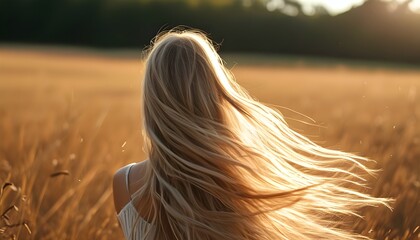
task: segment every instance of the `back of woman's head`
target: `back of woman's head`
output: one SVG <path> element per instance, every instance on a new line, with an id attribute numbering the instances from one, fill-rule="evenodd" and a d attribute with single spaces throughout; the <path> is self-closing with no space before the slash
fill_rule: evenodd
<path id="1" fill-rule="evenodd" d="M 219 120 L 220 116 L 221 88 L 217 71 L 222 69 L 219 64 L 219 60 L 211 44 L 202 33 L 196 32 L 170 32 L 157 37 L 148 57 L 145 78 L 145 86 L 144 97 L 149 103 L 164 104 L 182 114 L 205 118 L 215 120 Z M 152 104 L 151 108 L 155 108 Z"/>
<path id="2" fill-rule="evenodd" d="M 156 228 L 147 235 L 152 239 L 355 239 L 363 237 L 343 228 L 345 223 L 337 221 L 344 215 L 357 215 L 356 210 L 362 206 L 387 203 L 384 199 L 375 198 L 358 191 L 364 180 L 359 174 L 373 172 L 359 162 L 367 159 L 355 155 L 321 147 L 289 128 L 279 112 L 255 100 L 236 83 L 205 34 L 191 30 L 174 30 L 158 35 L 148 52 L 142 92 L 142 111 L 144 120 L 145 140 L 151 166 L 147 173 L 148 183 L 137 192 L 138 196 L 148 196 L 152 201 L 149 215 L 151 224 Z"/>

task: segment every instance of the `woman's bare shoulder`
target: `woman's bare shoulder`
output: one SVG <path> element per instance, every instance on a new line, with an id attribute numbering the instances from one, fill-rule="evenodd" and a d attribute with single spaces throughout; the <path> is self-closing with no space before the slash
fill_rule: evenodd
<path id="1" fill-rule="evenodd" d="M 143 184 L 141 180 L 144 174 L 146 166 L 148 159 L 137 163 L 125 165 L 116 171 L 113 177 L 113 190 L 114 204 L 116 212 L 119 213 L 126 204 L 131 201 L 131 195 Z M 127 172 L 129 167 L 131 167 L 128 175 L 127 177 Z M 127 178 L 128 180 L 128 189 L 127 186 Z"/>

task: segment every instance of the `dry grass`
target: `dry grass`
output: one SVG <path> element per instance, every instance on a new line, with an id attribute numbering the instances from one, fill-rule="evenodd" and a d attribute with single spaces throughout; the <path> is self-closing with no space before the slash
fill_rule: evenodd
<path id="1" fill-rule="evenodd" d="M 141 59 L 127 58 L 114 58 L 89 54 L 59 54 L 2 48 L 0 52 L 0 177 L 2 186 L 0 204 L 0 239 L 121 239 L 122 235 L 117 223 L 112 202 L 111 176 L 117 169 L 127 163 L 143 160 L 139 110 L 139 92 L 142 68 Z M 358 153 L 379 161 L 377 166 L 383 169 L 378 178 L 371 181 L 371 192 L 376 196 L 395 197 L 396 201 L 392 212 L 384 208 L 365 208 L 362 213 L 366 220 L 353 222 L 354 229 L 376 239 L 419 239 L 420 133 L 418 122 L 420 115 L 420 72 L 412 70 L 380 69 L 337 67 L 309 67 L 304 65 L 284 66 L 244 66 L 238 65 L 234 67 L 237 80 L 259 100 L 287 107 L 312 117 L 320 127 L 303 124 L 297 120 L 310 121 L 289 110 L 282 108 L 292 127 L 324 146 Z"/>

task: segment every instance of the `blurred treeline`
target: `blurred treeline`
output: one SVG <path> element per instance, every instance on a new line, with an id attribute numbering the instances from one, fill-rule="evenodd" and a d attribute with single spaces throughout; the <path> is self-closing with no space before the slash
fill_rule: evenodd
<path id="1" fill-rule="evenodd" d="M 389 3 L 377 0 L 367 0 L 364 4 L 338 16 L 330 16 L 320 7 L 315 15 L 307 16 L 301 13 L 294 17 L 286 15 L 278 11 L 269 12 L 261 0 L 249 1 L 252 6 L 244 6 L 243 1 L 184 1 L 180 0 L 164 1 L 118 0 L 0 0 L 0 42 L 13 42 L 74 45 L 107 48 L 144 48 L 160 30 L 167 30 L 174 26 L 183 25 L 201 29 L 207 32 L 216 43 L 221 43 L 223 51 L 294 54 L 404 62 L 409 63 L 420 63 L 420 15 L 409 11 L 406 2 L 390 12 Z M 294 5 L 299 8 L 299 3 Z"/>

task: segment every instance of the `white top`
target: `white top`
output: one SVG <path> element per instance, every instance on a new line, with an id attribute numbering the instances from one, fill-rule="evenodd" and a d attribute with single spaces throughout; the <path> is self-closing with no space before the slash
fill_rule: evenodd
<path id="1" fill-rule="evenodd" d="M 129 180 L 128 178 L 130 169 L 135 163 L 127 165 L 125 174 L 126 176 L 126 187 L 130 197 L 130 201 L 125 205 L 117 215 L 119 221 L 121 225 L 126 240 L 141 240 L 145 239 L 145 234 L 147 230 L 151 225 L 145 220 L 139 216 L 137 211 L 135 207 L 132 202 L 131 195 L 129 191 Z"/>

